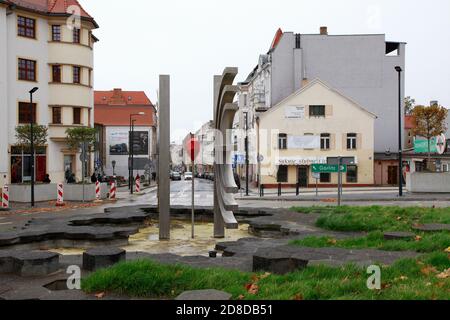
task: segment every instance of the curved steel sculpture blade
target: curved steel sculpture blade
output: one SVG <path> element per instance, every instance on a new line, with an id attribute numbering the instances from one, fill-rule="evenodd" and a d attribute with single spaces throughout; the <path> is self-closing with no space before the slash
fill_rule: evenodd
<path id="1" fill-rule="evenodd" d="M 215 170 L 214 195 L 214 237 L 221 238 L 225 236 L 225 228 L 230 229 L 238 229 L 238 223 L 234 215 L 234 211 L 238 210 L 238 205 L 234 198 L 233 194 L 238 193 L 238 188 L 234 180 L 232 165 L 227 163 L 231 157 L 231 152 L 227 147 L 231 141 L 227 141 L 228 138 L 227 131 L 232 129 L 235 114 L 238 110 L 237 104 L 233 103 L 235 96 L 239 90 L 237 86 L 233 85 L 233 82 L 238 73 L 238 68 L 226 68 L 221 76 L 214 76 L 214 124 L 216 132 L 215 147 L 215 162 L 214 166 Z"/>

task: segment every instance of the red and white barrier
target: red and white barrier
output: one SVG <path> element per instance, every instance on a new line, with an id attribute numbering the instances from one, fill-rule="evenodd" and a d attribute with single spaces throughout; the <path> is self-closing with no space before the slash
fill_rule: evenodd
<path id="1" fill-rule="evenodd" d="M 135 187 L 135 191 L 136 193 L 140 193 L 141 187 L 140 178 L 138 175 L 136 178 Z"/>
<path id="2" fill-rule="evenodd" d="M 7 209 L 9 208 L 9 187 L 5 185 L 2 190 L 2 208 Z"/>
<path id="3" fill-rule="evenodd" d="M 111 182 L 110 195 L 110 200 L 116 200 L 116 193 L 117 189 L 116 184 L 113 180 L 113 182 Z"/>
<path id="4" fill-rule="evenodd" d="M 65 205 L 64 202 L 64 192 L 63 185 L 62 183 L 58 183 L 57 188 L 57 200 L 56 205 L 57 207 L 61 207 Z"/>
<path id="5" fill-rule="evenodd" d="M 100 182 L 98 181 L 96 181 L 96 186 L 95 190 L 96 194 L 96 201 L 101 201 L 101 193 Z"/>

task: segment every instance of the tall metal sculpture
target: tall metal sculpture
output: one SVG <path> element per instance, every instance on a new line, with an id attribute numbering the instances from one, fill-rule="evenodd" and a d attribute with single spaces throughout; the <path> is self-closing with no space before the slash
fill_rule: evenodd
<path id="1" fill-rule="evenodd" d="M 238 109 L 238 105 L 233 103 L 235 96 L 238 92 L 238 86 L 233 85 L 234 80 L 238 73 L 238 68 L 226 68 L 221 76 L 218 75 L 214 76 L 214 124 L 216 132 L 215 143 L 215 162 L 214 167 L 215 171 L 214 194 L 214 237 L 222 239 L 225 235 L 225 229 L 238 229 L 238 223 L 234 215 L 234 211 L 238 210 L 238 205 L 234 198 L 233 194 L 238 193 L 238 188 L 235 182 L 231 162 L 231 151 L 227 146 L 231 144 L 231 136 L 227 135 L 227 131 L 232 129 L 234 117 Z"/>

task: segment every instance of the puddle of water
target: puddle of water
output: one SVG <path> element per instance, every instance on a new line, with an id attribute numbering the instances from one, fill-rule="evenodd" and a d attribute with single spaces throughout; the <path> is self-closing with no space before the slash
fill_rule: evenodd
<path id="1" fill-rule="evenodd" d="M 195 225 L 195 239 L 191 239 L 191 225 L 183 221 L 172 221 L 171 234 L 171 241 L 159 242 L 159 230 L 157 224 L 141 229 L 139 233 L 130 237 L 128 246 L 123 248 L 128 251 L 138 251 L 152 253 L 170 253 L 183 256 L 200 255 L 208 255 L 209 251 L 214 250 L 216 243 L 226 241 L 237 241 L 238 239 L 250 237 L 248 230 L 249 225 L 241 224 L 237 230 L 226 230 L 226 235 L 224 239 L 214 239 L 213 234 L 214 223 L 199 223 Z"/>
<path id="2" fill-rule="evenodd" d="M 171 241 L 159 241 L 159 231 L 157 223 L 154 222 L 143 228 L 136 234 L 129 237 L 129 245 L 121 248 L 129 252 L 144 252 L 153 254 L 170 253 L 182 256 L 186 256 L 199 255 L 208 256 L 209 251 L 213 251 L 217 242 L 232 241 L 236 241 L 242 238 L 248 238 L 252 236 L 248 233 L 248 224 L 240 224 L 238 230 L 226 230 L 226 234 L 224 239 L 216 239 L 213 237 L 214 223 L 197 223 L 195 226 L 195 239 L 191 239 L 191 226 L 189 222 L 173 220 L 171 224 Z M 60 249 L 50 250 L 63 255 L 76 255 L 81 254 L 86 250 L 82 249 Z"/>

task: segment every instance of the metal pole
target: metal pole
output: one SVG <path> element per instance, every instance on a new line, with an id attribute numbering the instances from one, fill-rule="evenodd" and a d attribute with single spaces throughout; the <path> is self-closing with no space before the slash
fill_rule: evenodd
<path id="1" fill-rule="evenodd" d="M 246 196 L 249 196 L 249 152 L 248 147 L 249 149 L 248 132 L 248 112 L 246 112 L 245 115 L 245 124 L 246 134 L 245 143 L 246 161 Z"/>
<path id="2" fill-rule="evenodd" d="M 398 80 L 399 102 L 399 153 L 399 197 L 403 197 L 403 157 L 402 152 L 403 154 L 402 133 L 402 109 L 401 88 L 401 68 L 397 68 L 398 74 Z"/>
<path id="3" fill-rule="evenodd" d="M 134 124 L 135 120 L 132 120 L 132 124 L 131 139 L 131 178 L 131 184 L 130 193 L 133 194 L 134 192 L 134 153 Z"/>
<path id="4" fill-rule="evenodd" d="M 35 192 L 34 188 L 35 184 L 34 180 L 35 180 L 35 161 L 34 152 L 35 154 L 34 147 L 34 139 L 33 124 L 34 120 L 33 113 L 33 94 L 34 93 L 30 92 L 30 136 L 31 168 L 31 207 L 35 207 Z"/>
<path id="5" fill-rule="evenodd" d="M 131 170 L 131 149 L 132 143 L 131 139 L 132 123 L 132 115 L 130 115 L 130 119 L 129 136 L 129 149 L 128 151 L 129 155 L 128 160 L 129 178 L 129 189 L 131 192 L 132 186 L 131 180 L 132 175 Z"/>
<path id="6" fill-rule="evenodd" d="M 83 204 L 85 201 L 85 184 L 86 166 L 86 143 L 87 142 L 83 141 L 82 148 L 83 149 L 82 152 L 82 187 L 83 191 L 82 200 Z"/>
<path id="7" fill-rule="evenodd" d="M 192 239 L 196 238 L 195 237 L 195 159 L 196 158 L 192 157 L 192 212 L 191 216 L 192 228 Z M 191 148 L 196 146 L 194 144 L 193 142 L 192 142 L 194 138 L 194 134 L 191 134 Z M 191 156 L 194 155 L 195 155 L 195 153 L 192 149 L 191 151 Z"/>
<path id="8" fill-rule="evenodd" d="M 316 177 L 315 181 L 316 179 L 316 197 L 318 197 L 318 180 Z"/>
<path id="9" fill-rule="evenodd" d="M 341 206 L 341 198 L 342 178 L 342 173 L 341 169 L 342 161 L 342 157 L 338 157 L 338 206 Z"/>

